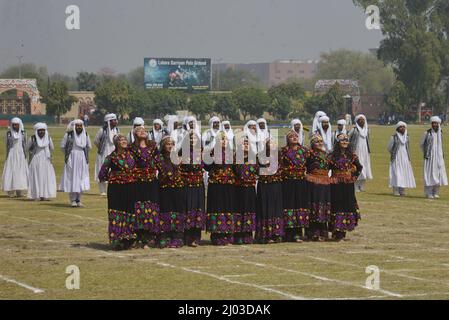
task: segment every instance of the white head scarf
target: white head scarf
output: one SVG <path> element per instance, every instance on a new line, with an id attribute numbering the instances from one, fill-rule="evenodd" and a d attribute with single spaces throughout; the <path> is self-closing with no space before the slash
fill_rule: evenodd
<path id="1" fill-rule="evenodd" d="M 134 143 L 135 139 L 134 134 L 134 128 L 143 126 L 145 125 L 144 120 L 140 117 L 135 117 L 133 121 L 133 128 L 130 133 L 129 135 L 130 137 L 130 143 Z"/>
<path id="2" fill-rule="evenodd" d="M 167 130 L 170 135 L 174 130 L 174 123 L 177 122 L 178 122 L 178 116 L 174 115 L 169 115 L 167 118 Z"/>
<path id="3" fill-rule="evenodd" d="M 212 117 L 209 121 L 209 126 L 214 137 L 220 130 L 220 126 L 218 130 L 213 128 L 213 127 L 214 122 L 219 122 L 219 126 L 220 124 L 221 126 L 221 119 L 216 116 Z"/>
<path id="4" fill-rule="evenodd" d="M 322 111 L 317 111 L 313 120 L 312 129 L 311 133 L 313 136 L 318 129 L 319 122 L 319 118 L 323 116 L 326 116 L 326 113 Z"/>
<path id="5" fill-rule="evenodd" d="M 406 144 L 407 140 L 407 124 L 405 122 L 401 121 L 399 121 L 396 125 L 396 129 L 397 129 L 402 126 L 404 126 L 406 128 L 404 134 L 402 134 L 397 131 L 396 134 L 402 144 Z"/>
<path id="6" fill-rule="evenodd" d="M 187 118 L 186 116 L 186 127 L 187 131 L 194 130 L 194 132 L 201 140 L 201 135 L 199 126 L 196 117 L 192 116 L 188 116 Z M 191 128 L 190 126 L 190 122 L 194 122 L 194 128 Z"/>
<path id="7" fill-rule="evenodd" d="M 261 118 L 257 120 L 257 125 L 259 137 L 259 141 L 262 142 L 269 138 L 270 134 L 269 133 L 268 127 L 266 119 L 262 118 Z M 262 123 L 266 124 L 265 125 L 265 129 L 262 129 L 258 126 Z"/>
<path id="8" fill-rule="evenodd" d="M 250 120 L 245 124 L 243 132 L 248 138 L 249 144 L 253 152 L 257 153 L 258 151 L 257 145 L 259 141 L 259 132 L 257 122 L 253 120 Z M 256 128 L 256 132 L 252 131 L 249 127 L 250 126 L 255 126 Z"/>
<path id="9" fill-rule="evenodd" d="M 325 116 L 322 116 L 319 118 L 318 129 L 325 145 L 327 151 L 330 152 L 332 151 L 333 147 L 332 130 L 329 117 Z M 322 124 L 324 122 L 329 122 L 329 126 L 326 132 L 325 133 Z"/>
<path id="10" fill-rule="evenodd" d="M 107 132 L 110 143 L 114 143 L 113 138 L 114 140 L 114 137 L 117 133 L 117 128 L 111 129 L 110 122 L 112 120 L 117 120 L 117 116 L 115 114 L 111 113 L 104 116 L 104 122 L 107 122 L 107 127 L 108 125 Z"/>
<path id="11" fill-rule="evenodd" d="M 37 145 L 41 148 L 45 148 L 45 153 L 48 158 L 52 157 L 51 156 L 50 148 L 49 147 L 50 141 L 48 133 L 47 125 L 44 123 L 39 122 L 34 125 L 35 135 Z M 45 130 L 44 138 L 40 138 L 38 134 L 38 130 Z"/>
<path id="12" fill-rule="evenodd" d="M 438 123 L 438 131 L 436 132 L 434 132 L 434 130 L 431 131 L 433 136 L 434 135 L 436 134 L 437 143 L 438 147 L 437 151 L 438 155 L 439 158 L 442 159 L 444 158 L 442 146 L 442 141 L 441 118 L 438 117 L 438 116 L 434 116 L 430 118 L 430 122 L 432 123 L 434 122 Z"/>
<path id="13" fill-rule="evenodd" d="M 164 133 L 163 129 L 164 127 L 163 121 L 160 119 L 155 119 L 153 122 L 153 135 L 154 139 L 157 144 L 161 144 L 160 143 L 163 137 Z M 156 130 L 155 125 L 158 124 L 160 125 L 160 129 L 158 130 Z"/>
<path id="14" fill-rule="evenodd" d="M 342 128 L 341 132 L 337 126 L 336 135 L 337 136 L 342 133 L 346 134 L 347 132 L 346 125 L 346 121 L 345 119 L 341 119 L 337 121 L 338 126 L 339 125 L 343 125 L 343 130 Z"/>
<path id="15" fill-rule="evenodd" d="M 368 134 L 368 125 L 367 120 L 365 116 L 366 115 L 360 114 L 355 117 L 356 127 L 357 127 L 359 131 L 361 136 L 364 138 L 366 138 Z M 365 120 L 365 124 L 363 128 L 361 128 L 357 121 L 361 118 L 363 118 Z"/>
<path id="16" fill-rule="evenodd" d="M 24 126 L 22 121 L 20 118 L 14 117 L 16 118 L 11 119 L 11 130 L 13 139 L 17 140 L 18 139 L 22 139 L 22 131 L 24 131 Z M 17 132 L 13 129 L 12 128 L 12 124 L 19 124 L 19 131 Z"/>
<path id="17" fill-rule="evenodd" d="M 300 119 L 293 119 L 291 122 L 291 129 L 297 134 L 299 139 L 299 142 L 302 146 L 304 143 L 304 131 L 302 121 L 301 123 Z M 299 134 L 297 131 L 296 133 L 295 127 L 298 123 L 300 125 L 300 129 Z"/>
<path id="18" fill-rule="evenodd" d="M 86 133 L 83 120 L 78 119 L 73 121 L 72 120 L 71 124 L 75 142 L 75 145 L 79 147 L 84 149 L 87 145 L 87 140 Z M 81 133 L 78 135 L 75 129 L 76 124 L 81 124 L 83 129 Z"/>
<path id="19" fill-rule="evenodd" d="M 229 141 L 233 141 L 235 135 L 231 125 L 230 121 L 223 121 L 221 125 L 221 130 L 226 134 L 227 138 Z M 225 129 L 225 125 L 229 125 L 229 128 L 227 129 Z"/>

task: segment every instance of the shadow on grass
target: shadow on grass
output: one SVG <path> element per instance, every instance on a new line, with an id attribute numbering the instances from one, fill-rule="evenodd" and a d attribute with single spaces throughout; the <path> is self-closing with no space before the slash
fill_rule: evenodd
<path id="1" fill-rule="evenodd" d="M 88 248 L 101 251 L 115 251 L 111 245 L 107 243 L 88 243 L 84 245 L 73 245 L 75 246 L 79 246 Z"/>

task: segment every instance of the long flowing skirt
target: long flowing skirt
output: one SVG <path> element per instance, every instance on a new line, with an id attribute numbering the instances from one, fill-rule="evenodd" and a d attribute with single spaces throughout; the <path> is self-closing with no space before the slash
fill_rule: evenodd
<path id="1" fill-rule="evenodd" d="M 52 164 L 49 158 L 45 154 L 45 152 L 40 152 L 34 156 L 30 164 L 29 169 L 29 186 L 28 197 L 31 199 L 36 199 L 43 198 L 47 199 L 52 198 L 56 198 L 56 178 L 54 169 Z"/>
<path id="2" fill-rule="evenodd" d="M 85 155 L 83 150 L 73 149 L 71 153 L 68 158 L 68 160 L 64 167 L 64 170 L 62 175 L 59 189 L 67 193 L 79 193 L 90 190 L 89 170 L 89 166 L 86 160 Z"/>
<path id="3" fill-rule="evenodd" d="M 184 245 L 185 215 L 186 208 L 185 197 L 185 188 L 160 188 L 160 215 L 159 213 L 160 232 L 158 238 L 159 245 L 161 248 L 168 247 L 180 247 Z"/>
<path id="4" fill-rule="evenodd" d="M 199 244 L 201 237 L 201 231 L 205 230 L 206 224 L 205 197 L 205 190 L 203 185 L 198 187 L 186 187 L 185 196 L 186 194 L 186 207 L 185 230 L 185 242 L 189 245 L 195 242 Z"/>
<path id="5" fill-rule="evenodd" d="M 159 184 L 158 179 L 150 182 L 140 182 L 134 183 L 134 210 L 136 218 L 135 219 L 135 228 L 137 232 L 139 242 L 145 243 L 156 240 L 156 235 L 160 233 L 160 207 Z"/>
<path id="6" fill-rule="evenodd" d="M 344 232 L 351 231 L 357 226 L 360 219 L 359 206 L 358 206 L 355 194 L 355 188 L 353 183 L 340 183 L 331 185 L 331 198 L 332 202 L 331 209 L 331 216 L 329 228 L 332 231 Z"/>
<path id="7" fill-rule="evenodd" d="M 207 199 L 207 211 L 206 230 L 211 233 L 211 240 L 213 245 L 225 245 L 233 243 L 234 224 L 235 202 L 235 188 L 233 185 L 219 184 L 208 184 Z"/>
<path id="8" fill-rule="evenodd" d="M 118 184 L 114 183 L 109 185 L 107 192 L 108 199 L 109 235 L 110 243 L 114 245 L 126 241 L 130 241 L 136 239 L 135 220 L 134 208 L 135 188 L 133 184 Z"/>
<path id="9" fill-rule="evenodd" d="M 283 199 L 282 184 L 281 182 L 269 183 L 261 183 L 259 182 L 257 186 L 256 217 L 256 240 L 260 242 L 266 242 L 271 240 L 275 241 L 280 240 L 285 236 L 284 225 Z"/>
<path id="10" fill-rule="evenodd" d="M 10 151 L 7 159 L 4 166 L 2 177 L 2 187 L 4 191 L 9 191 L 28 190 L 28 167 L 24 152 L 23 151 L 22 146 L 18 141 Z"/>
<path id="11" fill-rule="evenodd" d="M 317 236 L 327 238 L 328 236 L 328 222 L 330 221 L 331 209 L 331 192 L 330 185 L 320 184 L 309 182 L 310 192 L 310 224 L 308 232 L 309 239 Z"/>
<path id="12" fill-rule="evenodd" d="M 249 187 L 235 186 L 236 195 L 234 221 L 234 244 L 249 244 L 253 243 L 253 233 L 256 229 L 256 190 L 254 186 Z"/>
<path id="13" fill-rule="evenodd" d="M 285 235 L 286 241 L 293 241 L 299 239 L 302 235 L 302 228 L 306 228 L 309 226 L 310 212 L 310 195 L 308 182 L 304 179 L 298 180 L 292 179 L 282 181 L 283 205 Z"/>
<path id="14" fill-rule="evenodd" d="M 393 162 L 390 162 L 390 166 L 389 175 L 390 179 L 389 184 L 390 187 L 401 188 L 416 188 L 416 184 L 415 180 L 412 166 L 408 157 L 407 151 L 404 146 L 401 146 L 398 151 L 396 158 Z"/>

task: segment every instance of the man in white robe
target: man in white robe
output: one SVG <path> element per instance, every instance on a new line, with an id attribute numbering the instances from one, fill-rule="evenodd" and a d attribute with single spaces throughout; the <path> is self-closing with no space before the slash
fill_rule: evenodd
<path id="1" fill-rule="evenodd" d="M 24 196 L 28 188 L 28 166 L 26 158 L 26 133 L 21 119 L 17 118 L 13 118 L 11 121 L 11 125 L 6 134 L 6 152 L 7 156 L 2 175 L 2 183 L 3 191 L 7 192 L 10 198 Z"/>
<path id="2" fill-rule="evenodd" d="M 405 122 L 399 121 L 396 126 L 396 132 L 390 139 L 388 150 L 391 156 L 390 158 L 389 179 L 389 185 L 393 190 L 393 194 L 396 196 L 405 196 L 405 188 L 417 188 L 411 163 L 409 141 L 409 137 L 407 133 L 407 126 Z"/>
<path id="3" fill-rule="evenodd" d="M 333 135 L 329 117 L 327 116 L 321 116 L 318 121 L 317 131 L 314 133 L 322 137 L 327 154 L 328 153 L 332 152 L 333 148 Z"/>
<path id="4" fill-rule="evenodd" d="M 160 148 L 160 144 L 163 137 L 167 135 L 168 135 L 168 131 L 164 128 L 164 124 L 162 120 L 160 119 L 155 119 L 153 122 L 153 128 L 150 130 L 149 135 L 150 140 L 151 140 L 155 141 L 158 147 L 159 148 Z"/>
<path id="5" fill-rule="evenodd" d="M 355 117 L 355 121 L 356 125 L 348 134 L 350 142 L 350 146 L 352 150 L 359 158 L 359 160 L 363 167 L 363 169 L 356 182 L 355 181 L 355 186 L 356 192 L 364 192 L 365 188 L 366 180 L 370 180 L 373 179 L 372 173 L 371 171 L 370 154 L 369 133 L 368 124 L 365 116 L 360 114 Z"/>
<path id="6" fill-rule="evenodd" d="M 134 135 L 134 129 L 138 127 L 146 125 L 143 119 L 144 118 L 139 117 L 135 117 L 133 121 L 133 129 L 128 133 L 127 138 L 128 144 L 130 144 L 134 143 L 135 140 Z"/>
<path id="7" fill-rule="evenodd" d="M 35 134 L 29 138 L 26 148 L 29 155 L 29 183 L 28 198 L 35 200 L 47 201 L 51 198 L 56 198 L 56 193 L 57 189 L 55 172 L 51 160 L 52 153 L 54 149 L 53 141 L 49 135 L 47 125 L 44 123 L 36 123 L 34 126 Z"/>
<path id="8" fill-rule="evenodd" d="M 297 134 L 299 142 L 302 145 L 304 145 L 305 136 L 304 135 L 304 128 L 302 122 L 299 120 L 301 119 L 293 119 L 291 122 L 291 130 Z M 286 136 L 286 140 L 287 142 L 287 138 Z"/>
<path id="9" fill-rule="evenodd" d="M 90 139 L 84 127 L 82 120 L 75 120 L 71 122 L 71 130 L 65 134 L 61 143 L 61 148 L 65 156 L 65 164 L 63 173 L 61 178 L 60 189 L 64 192 L 69 193 L 70 202 L 72 207 L 83 207 L 81 200 L 81 196 L 83 192 L 90 190 L 89 169 L 88 154 L 92 147 Z"/>
<path id="10" fill-rule="evenodd" d="M 204 149 L 207 150 L 211 150 L 214 148 L 215 144 L 215 138 L 220 131 L 221 122 L 219 118 L 215 116 L 209 120 L 209 129 L 206 130 L 202 135 L 202 144 Z"/>
<path id="11" fill-rule="evenodd" d="M 94 140 L 94 143 L 97 147 L 97 155 L 95 165 L 95 175 L 94 180 L 98 183 L 99 187 L 99 191 L 102 196 L 106 196 L 107 182 L 99 182 L 98 176 L 104 161 L 106 157 L 112 153 L 115 149 L 113 140 L 114 136 L 120 132 L 117 126 L 118 125 L 117 116 L 111 113 L 112 114 L 107 114 L 104 118 L 104 124 L 102 128 L 100 128 Z"/>
<path id="12" fill-rule="evenodd" d="M 179 151 L 182 147 L 182 144 L 186 131 L 183 126 L 183 120 L 182 122 L 178 116 L 173 122 L 173 126 L 171 130 L 170 135 L 171 139 L 174 141 L 175 145 L 175 150 Z"/>
<path id="13" fill-rule="evenodd" d="M 448 186 L 448 181 L 445 164 L 443 150 L 442 132 L 441 125 L 441 119 L 436 116 L 430 118 L 432 127 L 425 133 L 421 142 L 421 146 L 424 156 L 424 178 L 425 194 L 428 199 L 435 199 L 439 198 L 440 186 Z"/>
<path id="14" fill-rule="evenodd" d="M 229 146 L 234 149 L 235 147 L 235 135 L 230 122 L 230 121 L 225 120 L 227 121 L 223 121 L 221 125 L 221 129 L 225 134 L 229 143 Z"/>
<path id="15" fill-rule="evenodd" d="M 319 121 L 320 117 L 324 116 L 328 116 L 327 115 L 326 113 L 322 111 L 317 111 L 315 115 L 313 121 L 312 128 L 309 132 L 309 138 L 310 138 L 315 134 L 318 129 Z"/>
<path id="16" fill-rule="evenodd" d="M 346 121 L 345 119 L 341 119 L 337 121 L 337 129 L 336 129 L 334 134 L 333 141 L 334 144 L 338 142 L 338 138 L 337 140 L 338 135 L 343 134 L 347 134 L 346 125 Z"/>
<path id="17" fill-rule="evenodd" d="M 260 144 L 261 146 L 260 139 L 261 135 L 259 133 L 257 122 L 253 120 L 249 120 L 245 125 L 243 130 L 243 134 L 248 140 L 250 149 L 253 154 L 257 154 L 262 150 L 259 150 Z"/>

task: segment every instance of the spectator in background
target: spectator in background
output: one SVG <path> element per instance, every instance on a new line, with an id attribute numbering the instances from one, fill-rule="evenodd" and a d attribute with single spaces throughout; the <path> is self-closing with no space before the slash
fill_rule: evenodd
<path id="1" fill-rule="evenodd" d="M 85 129 L 86 128 L 88 127 L 89 122 L 89 118 L 88 114 L 84 114 L 83 119 Z"/>

